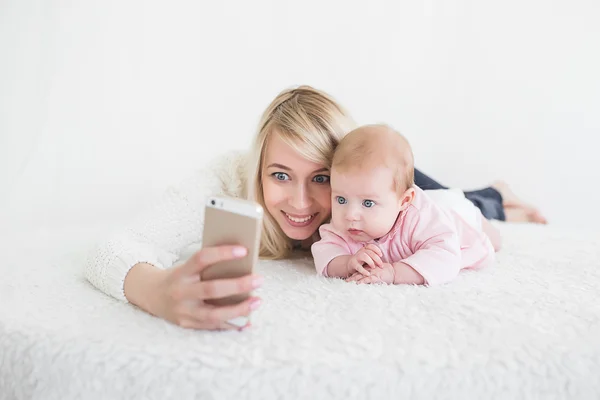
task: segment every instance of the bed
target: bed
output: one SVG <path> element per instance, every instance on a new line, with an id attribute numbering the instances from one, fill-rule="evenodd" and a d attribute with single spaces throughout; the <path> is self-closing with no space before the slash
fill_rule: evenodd
<path id="1" fill-rule="evenodd" d="M 301 257 L 283 262 L 261 262 L 258 268 L 267 280 L 258 293 L 265 302 L 252 317 L 253 327 L 245 332 L 203 332 L 181 329 L 98 292 L 82 277 L 82 265 L 87 247 L 104 233 L 103 229 L 77 228 L 14 231 L 2 241 L 7 245 L 0 277 L 0 399 L 323 399 L 520 399 L 531 398 L 592 399 L 600 396 L 600 236 L 594 232 L 577 232 L 558 227 L 497 223 L 505 241 L 495 266 L 479 272 L 463 272 L 453 284 L 435 287 L 357 285 L 315 276 L 310 259 Z"/>

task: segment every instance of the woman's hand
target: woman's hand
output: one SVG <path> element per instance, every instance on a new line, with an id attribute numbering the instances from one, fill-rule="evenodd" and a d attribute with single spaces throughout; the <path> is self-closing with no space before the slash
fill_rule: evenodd
<path id="1" fill-rule="evenodd" d="M 216 306 L 205 304 L 203 300 L 220 298 L 249 292 L 262 284 L 262 278 L 254 275 L 231 279 L 218 279 L 207 281 L 200 281 L 200 271 L 218 262 L 243 257 L 248 253 L 245 248 L 237 246 L 220 246 L 204 248 L 196 253 L 184 264 L 175 268 L 161 270 L 148 264 L 138 264 L 132 268 L 125 281 L 125 294 L 130 301 L 152 314 L 185 328 L 210 330 L 225 329 L 241 329 L 225 322 L 238 316 L 247 316 L 260 305 L 260 298 L 252 297 L 238 304 L 227 306 Z"/>

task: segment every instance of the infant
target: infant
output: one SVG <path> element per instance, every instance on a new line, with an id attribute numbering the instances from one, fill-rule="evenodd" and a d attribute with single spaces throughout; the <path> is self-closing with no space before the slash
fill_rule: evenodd
<path id="1" fill-rule="evenodd" d="M 412 150 L 406 138 L 386 125 L 368 125 L 356 129 L 345 136 L 336 149 L 331 164 L 332 215 L 330 222 L 319 227 L 320 239 L 311 246 L 317 273 L 329 277 L 339 277 L 360 283 L 412 284 L 437 285 L 452 281 L 462 269 L 484 267 L 493 263 L 500 236 L 481 213 L 460 191 L 450 190 L 424 191 L 414 185 L 414 163 Z"/>

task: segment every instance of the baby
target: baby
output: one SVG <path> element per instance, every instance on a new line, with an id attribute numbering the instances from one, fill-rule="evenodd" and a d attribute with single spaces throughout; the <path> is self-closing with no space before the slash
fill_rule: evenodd
<path id="1" fill-rule="evenodd" d="M 319 228 L 320 239 L 311 246 L 317 272 L 323 276 L 348 278 L 359 283 L 414 284 L 437 285 L 452 281 L 461 269 L 482 267 L 492 263 L 500 243 L 499 234 L 475 206 L 466 199 L 462 193 L 451 190 L 424 191 L 414 185 L 413 153 L 407 139 L 386 125 L 370 125 L 356 129 L 345 136 L 336 149 L 331 166 L 332 214 L 331 222 Z"/>

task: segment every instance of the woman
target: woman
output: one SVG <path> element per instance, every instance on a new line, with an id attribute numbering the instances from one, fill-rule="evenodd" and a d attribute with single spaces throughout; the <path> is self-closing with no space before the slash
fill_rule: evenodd
<path id="1" fill-rule="evenodd" d="M 253 297 L 238 305 L 217 307 L 204 304 L 203 300 L 246 292 L 261 285 L 261 278 L 257 276 L 200 282 L 199 271 L 219 261 L 245 256 L 246 249 L 230 246 L 202 249 L 178 268 L 169 268 L 177 259 L 181 251 L 201 237 L 205 196 L 217 194 L 254 199 L 266 209 L 261 240 L 261 257 L 279 259 L 287 257 L 295 247 L 307 249 L 314 240 L 319 226 L 328 219 L 331 207 L 329 181 L 328 158 L 340 139 L 356 126 L 348 113 L 327 94 L 307 86 L 282 91 L 264 112 L 250 156 L 233 153 L 224 157 L 178 188 L 168 190 L 160 201 L 129 228 L 115 235 L 92 252 L 86 267 L 86 277 L 98 289 L 120 300 L 131 302 L 147 312 L 183 327 L 197 329 L 238 329 L 224 321 L 240 316 L 246 316 L 260 305 L 260 299 Z M 524 205 L 503 183 L 495 186 L 466 194 L 487 218 L 521 221 L 545 222 L 536 210 Z M 438 189 L 442 186 L 416 170 L 415 183 L 424 189 Z"/>

